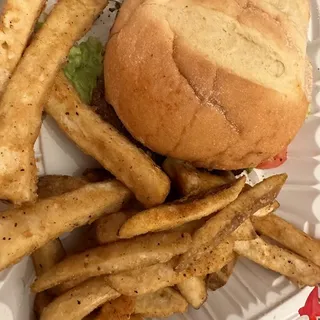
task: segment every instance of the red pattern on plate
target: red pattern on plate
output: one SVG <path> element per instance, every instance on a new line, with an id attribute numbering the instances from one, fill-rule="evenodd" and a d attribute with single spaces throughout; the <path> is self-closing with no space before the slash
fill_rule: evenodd
<path id="1" fill-rule="evenodd" d="M 319 320 L 320 318 L 320 313 L 319 294 L 319 288 L 317 287 L 315 287 L 307 298 L 305 306 L 300 309 L 299 308 L 299 312 L 300 316 L 308 316 L 309 318 L 309 320 Z"/>

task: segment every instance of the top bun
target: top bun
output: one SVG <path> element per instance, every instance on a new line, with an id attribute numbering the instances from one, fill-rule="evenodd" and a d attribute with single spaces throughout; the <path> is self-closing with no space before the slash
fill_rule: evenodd
<path id="1" fill-rule="evenodd" d="M 126 0 L 120 10 L 106 48 L 105 69 L 106 98 L 113 106 L 124 125 L 134 137 L 155 152 L 191 162 L 196 166 L 211 169 L 235 169 L 253 167 L 275 155 L 287 146 L 294 137 L 305 120 L 308 107 L 306 83 L 306 38 L 309 15 L 308 0 L 259 1 L 261 0 Z"/>

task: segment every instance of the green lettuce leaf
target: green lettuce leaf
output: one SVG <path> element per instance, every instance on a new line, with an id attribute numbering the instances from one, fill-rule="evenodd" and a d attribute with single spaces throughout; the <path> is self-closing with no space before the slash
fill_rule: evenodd
<path id="1" fill-rule="evenodd" d="M 103 47 L 100 41 L 93 37 L 89 37 L 87 41 L 83 42 L 78 45 L 74 46 L 70 51 L 68 57 L 68 61 L 63 69 L 66 76 L 72 83 L 75 88 L 83 101 L 88 104 L 90 104 L 92 99 L 92 93 L 97 84 L 98 77 L 102 74 L 103 68 Z"/>

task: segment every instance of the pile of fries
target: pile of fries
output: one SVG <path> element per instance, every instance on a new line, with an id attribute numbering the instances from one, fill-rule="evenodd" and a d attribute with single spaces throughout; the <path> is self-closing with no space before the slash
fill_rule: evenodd
<path id="1" fill-rule="evenodd" d="M 8 16 L 20 16 L 9 26 L 3 23 L 3 34 L 9 34 L 10 38 L 2 37 L 2 49 L 7 53 L 0 56 L 0 65 L 5 72 L 0 84 L 0 198 L 14 203 L 0 215 L 0 271 L 13 265 L 29 254 L 32 258 L 37 276 L 31 289 L 35 294 L 34 311 L 41 320 L 76 320 L 84 319 L 107 320 L 142 319 L 146 317 L 165 317 L 186 311 L 189 305 L 197 309 L 206 301 L 208 289 L 216 291 L 228 282 L 239 256 L 245 257 L 268 269 L 278 272 L 300 286 L 313 286 L 320 282 L 320 243 L 281 218 L 274 213 L 279 206 L 276 198 L 288 177 L 284 174 L 272 176 L 253 186 L 248 185 L 244 176 L 236 177 L 230 172 L 213 173 L 198 170 L 189 164 L 181 161 L 167 158 L 161 168 L 146 154 L 95 113 L 93 108 L 84 104 L 73 87 L 60 70 L 71 46 L 83 36 L 106 5 L 108 0 L 59 0 L 40 31 L 29 40 L 45 0 L 17 1 L 8 0 L 2 18 L 5 23 Z M 37 177 L 33 147 L 39 132 L 43 105 L 46 113 L 53 117 L 65 134 L 85 152 L 97 160 L 105 170 L 88 170 L 82 177 L 60 176 Z M 78 228 L 86 228 L 76 251 L 67 254 L 59 237 Z M 171 189 L 176 197 L 174 201 L 165 201 Z M 24 13 L 23 33 L 18 28 Z M 5 27 L 17 32 L 6 33 Z M 24 11 L 27 2 L 28 14 Z"/>

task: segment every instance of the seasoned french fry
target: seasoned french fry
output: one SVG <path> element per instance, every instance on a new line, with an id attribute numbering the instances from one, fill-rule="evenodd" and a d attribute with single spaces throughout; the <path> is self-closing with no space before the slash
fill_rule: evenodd
<path id="1" fill-rule="evenodd" d="M 76 190 L 85 185 L 89 183 L 87 180 L 81 177 L 77 177 L 57 175 L 47 175 L 39 178 L 38 185 L 38 195 L 39 199 L 49 198 L 50 197 L 62 195 L 62 194 Z"/>
<path id="2" fill-rule="evenodd" d="M 170 182 L 168 178 L 154 162 L 147 155 L 128 140 L 109 124 L 105 122 L 89 107 L 82 103 L 72 86 L 61 72 L 56 79 L 55 84 L 45 108 L 46 112 L 52 116 L 63 131 L 84 151 L 95 158 L 102 166 L 113 174 L 116 178 L 124 183 L 135 195 L 137 199 L 147 207 L 154 206 L 163 203 L 170 189 Z"/>
<path id="3" fill-rule="evenodd" d="M 236 199 L 243 188 L 245 183 L 245 178 L 241 178 L 228 188 L 219 191 L 209 192 L 202 196 L 191 196 L 175 202 L 166 204 L 143 211 L 135 215 L 125 222 L 118 233 L 121 238 L 129 238 L 149 232 L 155 232 L 168 229 L 172 229 L 194 220 L 198 220 L 222 209 Z"/>
<path id="4" fill-rule="evenodd" d="M 100 217 L 101 215 L 118 211 L 131 196 L 131 192 L 118 181 L 112 181 L 108 182 L 85 185 L 81 188 L 63 195 L 41 200 L 31 206 L 27 206 L 16 209 L 11 209 L 1 213 L 0 226 L 0 238 L 2 242 L 1 246 L 0 265 L 0 271 L 17 262 L 24 256 L 33 252 L 53 239 L 57 238 L 62 233 L 71 231 L 77 227 L 84 225 Z"/>
<path id="5" fill-rule="evenodd" d="M 190 248 L 191 242 L 191 238 L 189 234 L 176 232 L 147 235 L 130 240 L 118 242 L 92 249 L 79 254 L 70 256 L 39 277 L 32 286 L 33 292 L 38 292 L 46 290 L 59 284 L 66 281 L 86 277 L 88 278 L 100 275 L 114 273 L 154 264 L 166 262 L 175 256 L 185 252 Z"/>
<path id="6" fill-rule="evenodd" d="M 130 320 L 144 320 L 143 316 L 139 314 L 133 314 L 132 316 L 131 314 Z"/>
<path id="7" fill-rule="evenodd" d="M 76 190 L 89 183 L 85 179 L 78 177 L 51 175 L 39 177 L 38 186 L 38 193 L 39 199 L 43 199 L 64 194 L 64 193 Z M 58 238 L 49 242 L 34 252 L 32 255 L 33 262 L 37 276 L 39 276 L 46 271 L 65 258 L 66 253 L 59 238 Z M 64 292 L 65 292 L 79 284 L 80 282 L 75 283 L 64 283 L 62 287 L 50 289 L 50 294 L 59 295 Z M 81 282 L 85 280 L 84 278 Z"/>
<path id="8" fill-rule="evenodd" d="M 118 298 L 121 295 L 108 285 L 108 281 L 106 277 L 97 277 L 89 280 L 72 289 L 54 300 L 45 308 L 41 316 L 40 320 L 81 320 L 88 315 L 94 310 L 108 301 Z"/>
<path id="9" fill-rule="evenodd" d="M 224 185 L 232 183 L 235 179 L 233 175 L 229 176 L 221 176 L 198 170 L 190 164 L 186 162 L 169 158 L 167 158 L 162 165 L 164 170 L 171 179 L 174 184 L 177 188 L 181 195 L 186 196 L 192 194 L 197 194 L 208 191 L 212 189 L 220 187 Z"/>
<path id="10" fill-rule="evenodd" d="M 278 247 L 267 243 L 260 238 L 253 239 L 255 240 L 236 241 L 234 247 L 235 252 L 261 265 L 266 268 L 274 271 L 310 286 L 316 286 L 320 281 L 320 267 L 305 259 L 284 249 Z"/>
<path id="11" fill-rule="evenodd" d="M 177 270 L 183 270 L 189 267 L 190 261 L 195 261 L 200 258 L 207 251 L 209 243 L 211 248 L 213 248 L 223 241 L 223 240 L 240 226 L 243 222 L 260 209 L 272 203 L 279 192 L 287 177 L 287 175 L 284 174 L 280 175 L 276 175 L 266 179 L 248 190 L 240 194 L 237 199 L 211 218 L 199 229 L 194 234 L 192 248 L 181 257 Z"/>
<path id="12" fill-rule="evenodd" d="M 278 209 L 280 206 L 280 204 L 275 200 L 274 202 L 268 205 L 267 206 L 260 209 L 252 215 L 254 216 L 252 217 L 259 217 L 261 218 L 266 216 Z"/>
<path id="13" fill-rule="evenodd" d="M 96 238 L 100 244 L 104 244 L 114 242 L 120 239 L 118 235 L 120 229 L 123 224 L 132 216 L 138 212 L 138 210 L 125 210 L 106 216 L 102 217 L 95 222 L 95 226 Z"/>
<path id="14" fill-rule="evenodd" d="M 168 317 L 176 313 L 183 313 L 187 310 L 188 304 L 187 302 L 178 292 L 171 288 L 165 288 L 159 290 L 155 292 L 144 295 L 137 296 L 135 300 L 134 312 L 137 314 L 141 314 L 145 317 Z"/>
<path id="15" fill-rule="evenodd" d="M 195 277 L 204 276 L 211 273 L 214 273 L 220 270 L 227 264 L 231 261 L 235 259 L 236 255 L 233 251 L 234 245 L 234 240 L 231 236 L 217 246 L 213 248 L 209 251 L 204 252 L 200 258 L 196 260 L 194 259 L 190 260 L 189 264 L 187 268 L 181 271 L 176 271 L 179 273 L 185 275 L 189 278 L 190 277 Z"/>
<path id="16" fill-rule="evenodd" d="M 217 247 L 214 242 L 208 244 L 204 249 L 201 256 L 197 259 L 192 257 L 189 262 L 189 266 L 185 269 L 180 272 L 189 276 L 202 276 L 220 271 L 224 266 L 236 258 L 236 256 L 233 251 L 234 245 L 235 240 L 250 240 L 255 238 L 256 234 L 254 229 L 250 220 L 248 219 L 243 223 L 229 236 L 221 243 Z"/>
<path id="17" fill-rule="evenodd" d="M 279 217 L 273 214 L 261 218 L 257 217 L 253 217 L 253 223 L 255 228 L 257 232 L 270 238 L 276 241 L 285 247 L 307 259 L 320 266 L 320 241 L 311 237 L 302 231 L 298 229 L 291 224 Z"/>
<path id="18" fill-rule="evenodd" d="M 22 0 L 18 1 L 14 0 L 6 0 L 2 10 L 0 26 L 0 95 L 2 94 L 11 75 L 19 61 L 30 37 L 33 32 L 35 24 L 45 4 L 46 0 L 33 0 L 35 1 Z"/>
<path id="19" fill-rule="evenodd" d="M 184 232 L 188 233 L 192 235 L 196 230 L 203 226 L 206 221 L 206 218 L 201 218 L 203 219 L 191 221 L 180 226 L 174 229 L 174 231 Z"/>
<path id="20" fill-rule="evenodd" d="M 88 168 L 82 173 L 82 177 L 86 180 L 92 183 L 97 182 L 101 182 L 107 180 L 114 178 L 113 177 L 111 173 L 102 168 Z"/>
<path id="21" fill-rule="evenodd" d="M 41 293 L 36 294 L 34 302 L 34 311 L 37 317 L 37 319 L 39 319 L 44 309 L 52 302 L 53 298 L 49 293 L 45 292 L 41 292 Z"/>
<path id="22" fill-rule="evenodd" d="M 14 71 L 0 102 L 0 143 L 1 147 L 0 190 L 0 198 L 9 200 L 17 204 L 35 201 L 36 195 L 37 172 L 33 148 L 39 133 L 43 106 L 47 98 L 47 93 L 53 83 L 59 69 L 74 42 L 80 38 L 86 32 L 102 9 L 106 6 L 108 0 L 60 0 L 54 7 L 44 25 L 36 34 Z"/>
<path id="23" fill-rule="evenodd" d="M 206 282 L 204 278 L 205 277 L 192 277 L 176 285 L 182 295 L 193 308 L 198 309 L 199 309 L 206 300 L 207 298 L 207 289 Z"/>
<path id="24" fill-rule="evenodd" d="M 237 258 L 235 258 L 221 269 L 221 270 L 214 273 L 209 274 L 207 278 L 207 284 L 208 288 L 214 291 L 224 286 L 228 281 L 233 271 L 237 261 Z"/>
<path id="25" fill-rule="evenodd" d="M 59 239 L 54 239 L 43 246 L 37 250 L 32 254 L 32 258 L 36 274 L 38 276 L 42 275 L 43 273 L 47 271 L 51 268 L 56 264 L 65 258 L 66 254 L 61 242 Z"/>
<path id="26" fill-rule="evenodd" d="M 127 296 L 136 296 L 149 293 L 155 292 L 160 289 L 170 286 L 173 286 L 185 280 L 185 277 L 174 270 L 174 267 L 176 263 L 175 258 L 166 263 L 152 265 L 152 266 L 142 268 L 119 273 L 119 274 L 110 275 L 108 279 L 111 286 L 120 293 Z"/>
<path id="27" fill-rule="evenodd" d="M 131 315 L 134 313 L 135 307 L 135 298 L 131 297 L 124 296 L 120 296 L 120 297 L 114 300 L 106 302 L 102 307 L 99 313 L 99 315 L 94 319 L 97 320 L 127 320 L 131 319 Z"/>
<path id="28" fill-rule="evenodd" d="M 195 276 L 203 276 L 220 270 L 225 265 L 235 258 L 235 254 L 233 252 L 234 240 L 222 242 L 215 251 L 205 256 L 189 269 L 182 272 L 178 272 L 174 270 L 177 261 L 174 259 L 166 263 L 158 264 L 138 269 L 127 271 L 112 275 L 108 277 L 110 285 L 121 294 L 129 296 L 136 296 L 153 292 L 169 286 L 173 286 Z"/>
<path id="29" fill-rule="evenodd" d="M 51 294 L 55 296 L 59 296 L 63 294 L 73 288 L 79 285 L 88 279 L 87 277 L 79 277 L 81 278 L 77 278 L 74 280 L 70 280 L 66 282 L 61 283 L 61 284 L 54 287 L 49 290 Z"/>

